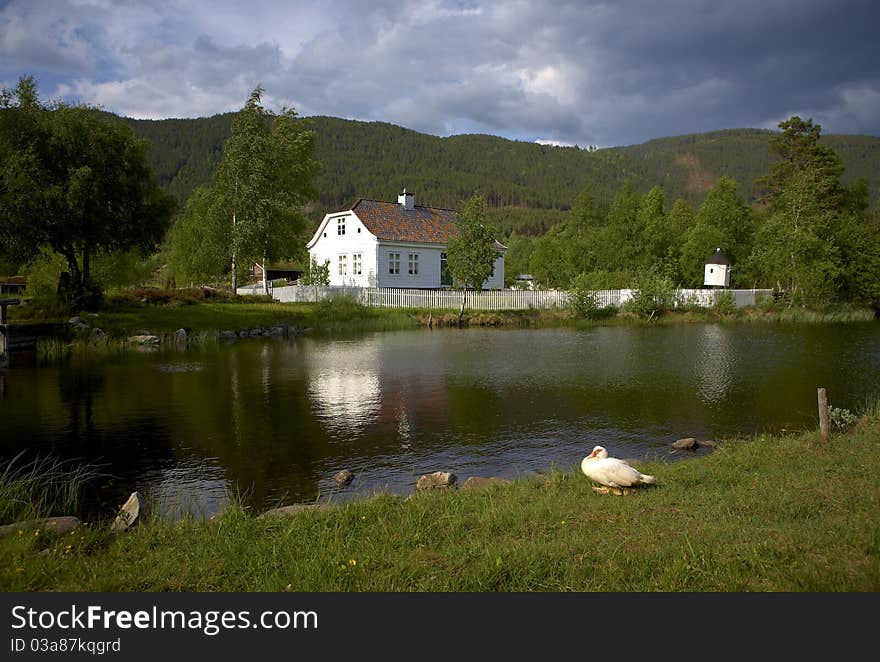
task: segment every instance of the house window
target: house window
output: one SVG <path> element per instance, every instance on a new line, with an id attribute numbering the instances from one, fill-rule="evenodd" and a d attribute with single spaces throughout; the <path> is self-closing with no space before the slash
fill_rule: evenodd
<path id="1" fill-rule="evenodd" d="M 389 253 L 389 262 L 388 273 L 392 275 L 396 275 L 400 273 L 400 261 L 401 253 Z"/>
<path id="2" fill-rule="evenodd" d="M 338 255 L 338 275 L 347 275 L 347 255 Z"/>
<path id="3" fill-rule="evenodd" d="M 345 217 L 337 218 L 337 234 L 341 236 L 341 235 L 345 235 Z"/>
<path id="4" fill-rule="evenodd" d="M 362 253 L 356 253 L 351 257 L 353 257 L 352 264 L 352 271 L 353 275 L 362 275 Z"/>
<path id="5" fill-rule="evenodd" d="M 419 254 L 409 253 L 408 258 L 408 273 L 411 275 L 418 275 L 419 271 Z"/>

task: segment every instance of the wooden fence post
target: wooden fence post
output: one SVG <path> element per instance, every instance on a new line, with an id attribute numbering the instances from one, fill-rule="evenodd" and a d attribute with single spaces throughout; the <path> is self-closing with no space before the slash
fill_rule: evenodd
<path id="1" fill-rule="evenodd" d="M 830 433 L 829 426 L 829 416 L 826 391 L 825 388 L 818 388 L 818 406 L 820 429 L 823 441 L 828 442 Z"/>

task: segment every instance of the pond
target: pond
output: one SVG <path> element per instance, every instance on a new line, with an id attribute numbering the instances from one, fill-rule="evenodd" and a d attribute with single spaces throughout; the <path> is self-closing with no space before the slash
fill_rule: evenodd
<path id="1" fill-rule="evenodd" d="M 817 427 L 816 387 L 826 387 L 830 405 L 855 410 L 880 392 L 880 323 L 836 324 L 719 324 L 543 330 L 451 329 L 377 333 L 353 338 L 300 337 L 289 340 L 249 339 L 208 351 L 136 353 L 102 362 L 46 367 L 23 367 L 0 371 L 0 457 L 7 460 L 26 448 L 28 457 L 48 456 L 97 462 L 107 475 L 90 499 L 92 512 L 107 515 L 135 489 L 148 493 L 163 512 L 190 511 L 204 516 L 219 511 L 230 492 L 240 495 L 255 511 L 293 502 L 347 498 L 379 491 L 409 494 L 421 473 L 452 470 L 462 481 L 471 475 L 513 477 L 574 466 L 599 443 L 619 458 L 680 458 L 690 455 L 670 450 L 670 443 L 686 435 L 704 439 Z M 340 490 L 331 478 L 340 469 L 351 469 L 356 476 L 351 485 Z"/>

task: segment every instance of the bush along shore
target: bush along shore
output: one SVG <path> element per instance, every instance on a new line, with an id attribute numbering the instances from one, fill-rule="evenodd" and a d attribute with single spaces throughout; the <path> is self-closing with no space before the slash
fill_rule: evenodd
<path id="1" fill-rule="evenodd" d="M 387 493 L 344 503 L 297 504 L 271 513 L 254 513 L 238 501 L 212 519 L 139 519 L 132 528 L 115 520 L 84 524 L 65 534 L 40 524 L 15 526 L 0 541 L 0 586 L 5 591 L 632 591 L 877 591 L 880 587 L 880 502 L 876 477 L 880 471 L 880 403 L 874 403 L 854 422 L 850 420 L 826 442 L 818 432 L 722 440 L 714 451 L 685 462 L 643 464 L 640 469 L 657 477 L 655 485 L 640 487 L 624 496 L 596 493 L 594 484 L 575 467 L 509 481 L 477 481 L 479 489 L 425 489 L 405 498 Z"/>

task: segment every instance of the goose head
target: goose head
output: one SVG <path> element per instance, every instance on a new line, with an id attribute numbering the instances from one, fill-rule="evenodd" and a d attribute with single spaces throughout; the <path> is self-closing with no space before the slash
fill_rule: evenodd
<path id="1" fill-rule="evenodd" d="M 601 446 L 595 446 L 591 453 L 587 457 L 587 459 L 604 459 L 608 457 L 608 453 L 606 449 Z"/>

